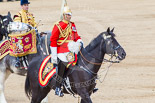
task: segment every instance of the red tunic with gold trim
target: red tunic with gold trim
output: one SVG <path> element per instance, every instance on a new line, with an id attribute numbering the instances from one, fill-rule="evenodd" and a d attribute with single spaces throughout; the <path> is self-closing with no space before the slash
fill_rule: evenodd
<path id="1" fill-rule="evenodd" d="M 57 53 L 64 53 L 69 52 L 68 47 L 69 46 L 67 46 L 70 41 L 75 41 L 75 42 L 80 39 L 81 39 L 77 32 L 75 24 L 72 22 L 67 22 L 63 20 L 64 21 L 60 21 L 54 25 L 50 39 L 51 43 L 50 46 L 53 47 L 57 47 Z"/>

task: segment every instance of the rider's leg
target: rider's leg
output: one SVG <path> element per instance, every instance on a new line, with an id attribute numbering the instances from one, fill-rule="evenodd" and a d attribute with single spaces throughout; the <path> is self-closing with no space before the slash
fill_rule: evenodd
<path id="1" fill-rule="evenodd" d="M 55 94 L 62 97 L 63 95 L 61 88 L 63 80 L 63 78 L 66 67 L 65 68 L 66 63 L 65 63 L 61 61 L 60 61 L 58 65 L 58 74 L 56 84 Z"/>

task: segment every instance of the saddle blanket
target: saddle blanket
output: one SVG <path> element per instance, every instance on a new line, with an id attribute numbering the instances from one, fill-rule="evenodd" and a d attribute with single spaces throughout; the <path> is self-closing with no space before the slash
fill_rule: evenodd
<path id="1" fill-rule="evenodd" d="M 37 53 L 36 42 L 36 34 L 35 30 L 32 29 L 32 30 L 24 34 L 10 34 L 9 36 L 11 37 L 10 50 L 10 55 L 13 56 L 18 57 L 25 56 L 25 55 Z"/>
<path id="2" fill-rule="evenodd" d="M 7 55 L 8 54 L 9 54 L 10 40 L 5 40 L 1 42 L 0 45 L 0 59 L 1 59 Z"/>
<path id="3" fill-rule="evenodd" d="M 46 57 L 41 64 L 39 70 L 39 75 L 38 73 L 39 77 L 38 75 L 39 83 L 39 84 L 42 88 L 43 87 L 47 86 L 49 82 L 53 77 L 56 73 L 56 72 L 58 69 L 58 67 L 52 63 L 50 61 L 51 56 L 50 55 Z M 66 67 L 68 68 L 66 68 L 67 70 L 70 65 L 74 66 L 76 64 L 77 60 L 77 55 L 75 55 L 75 59 L 73 61 L 69 62 L 68 63 Z"/>
<path id="4" fill-rule="evenodd" d="M 41 64 L 39 70 L 39 75 L 38 73 L 39 76 L 38 77 L 40 86 L 43 87 L 47 86 L 49 82 L 56 73 L 56 69 L 57 67 L 50 62 L 51 55 L 50 57 L 50 55 L 46 57 Z"/>

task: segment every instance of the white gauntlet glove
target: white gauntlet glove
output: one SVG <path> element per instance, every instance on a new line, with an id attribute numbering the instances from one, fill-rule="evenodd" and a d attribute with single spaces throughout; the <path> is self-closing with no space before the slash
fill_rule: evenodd
<path id="1" fill-rule="evenodd" d="M 56 64 L 57 64 L 58 60 L 57 62 L 57 47 L 51 47 L 50 45 L 51 53 L 51 63 Z"/>
<path id="2" fill-rule="evenodd" d="M 83 44 L 81 38 L 79 41 L 75 42 L 73 41 L 69 42 L 68 47 L 71 52 L 78 54 L 78 53 L 80 50 Z"/>

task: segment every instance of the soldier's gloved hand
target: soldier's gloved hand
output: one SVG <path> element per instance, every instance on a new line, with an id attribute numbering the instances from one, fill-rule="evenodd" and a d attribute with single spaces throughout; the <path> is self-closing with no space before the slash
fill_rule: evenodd
<path id="1" fill-rule="evenodd" d="M 83 42 L 79 42 L 81 43 L 80 49 L 83 48 Z"/>
<path id="2" fill-rule="evenodd" d="M 83 46 L 83 42 L 80 38 L 79 40 L 76 41 L 80 43 L 80 50 Z"/>

